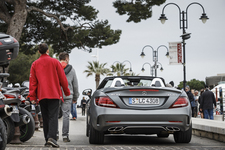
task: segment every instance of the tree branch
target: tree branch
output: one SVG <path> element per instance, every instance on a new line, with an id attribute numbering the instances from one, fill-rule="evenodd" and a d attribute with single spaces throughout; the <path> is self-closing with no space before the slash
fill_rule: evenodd
<path id="1" fill-rule="evenodd" d="M 67 38 L 67 33 L 68 29 L 73 29 L 73 27 L 66 27 L 66 29 L 63 25 L 61 21 L 56 15 L 45 12 L 42 10 L 33 6 L 32 6 L 30 7 L 27 9 L 28 13 L 32 12 L 30 11 L 36 11 L 41 13 L 48 17 L 53 18 L 55 19 L 60 26 L 60 27 L 63 31 Z"/>

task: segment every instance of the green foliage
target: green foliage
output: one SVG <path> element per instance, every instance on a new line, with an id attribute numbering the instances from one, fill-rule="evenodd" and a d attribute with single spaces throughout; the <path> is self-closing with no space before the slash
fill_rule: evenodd
<path id="1" fill-rule="evenodd" d="M 116 0 L 113 4 L 113 6 L 117 9 L 116 11 L 119 15 L 123 15 L 127 14 L 129 16 L 127 20 L 127 22 L 131 22 L 132 21 L 136 23 L 140 22 L 141 20 L 145 20 L 151 17 L 152 17 L 152 6 L 158 5 L 156 6 L 158 6 L 164 3 L 167 0 Z"/>
<path id="2" fill-rule="evenodd" d="M 83 72 L 87 74 L 87 77 L 92 76 L 94 74 L 95 74 L 96 88 L 96 90 L 99 85 L 100 79 L 100 75 L 106 75 L 111 71 L 107 68 L 105 68 L 105 67 L 107 63 L 100 64 L 98 61 L 94 61 L 92 62 L 88 62 L 89 65 L 87 67 L 88 69 Z"/>
<path id="3" fill-rule="evenodd" d="M 111 68 L 113 72 L 110 72 L 112 73 L 108 75 L 114 76 L 112 75 L 116 74 L 116 76 L 130 76 L 130 73 L 126 72 L 130 70 L 129 68 L 125 68 L 125 65 L 121 64 L 122 63 L 118 63 L 114 65 L 111 65 Z"/>
<path id="4" fill-rule="evenodd" d="M 23 31 L 20 40 L 19 39 L 21 50 L 26 55 L 36 53 L 36 49 L 32 49 L 35 45 L 41 42 L 45 42 L 49 45 L 51 45 L 54 50 L 54 53 L 59 53 L 63 51 L 70 53 L 72 49 L 76 48 L 90 51 L 91 48 L 101 48 L 108 45 L 115 44 L 120 40 L 121 30 L 112 30 L 109 25 L 107 20 L 103 21 L 97 20 L 97 16 L 98 12 L 94 7 L 88 5 L 90 0 L 38 0 L 26 0 L 27 8 L 28 13 L 26 22 L 24 25 Z M 11 14 L 9 15 L 14 15 L 16 11 L 14 10 L 15 0 L 11 0 L 12 3 L 4 0 L 5 6 L 8 10 L 4 10 Z M 1 32 L 6 32 L 10 24 L 6 24 L 0 17 L 0 26 Z"/>
<path id="5" fill-rule="evenodd" d="M 193 80 L 188 81 L 186 85 L 187 85 L 191 88 L 189 89 L 194 89 L 200 91 L 202 88 L 203 90 L 205 86 L 205 82 L 204 81 L 200 81 L 195 79 L 191 79 Z M 183 88 L 183 82 L 179 82 L 181 83 L 177 86 L 181 89 Z"/>

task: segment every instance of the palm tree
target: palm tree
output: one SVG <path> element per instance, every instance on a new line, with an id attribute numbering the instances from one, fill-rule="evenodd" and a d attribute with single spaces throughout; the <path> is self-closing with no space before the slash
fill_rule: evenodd
<path id="1" fill-rule="evenodd" d="M 113 75 L 113 73 L 116 73 L 117 76 L 128 76 L 131 74 L 126 72 L 130 69 L 129 68 L 125 68 L 125 65 L 124 65 L 120 63 L 115 64 L 117 65 L 113 65 L 111 66 L 112 70 L 112 74 L 109 75 Z"/>
<path id="2" fill-rule="evenodd" d="M 99 64 L 99 62 L 97 61 L 90 62 L 88 61 L 89 66 L 88 64 L 87 68 L 89 68 L 83 72 L 86 73 L 87 73 L 87 77 L 91 76 L 91 75 L 95 74 L 96 88 L 96 90 L 99 85 L 100 79 L 100 75 L 106 75 L 111 71 L 107 68 L 105 68 L 105 65 L 108 63 Z"/>

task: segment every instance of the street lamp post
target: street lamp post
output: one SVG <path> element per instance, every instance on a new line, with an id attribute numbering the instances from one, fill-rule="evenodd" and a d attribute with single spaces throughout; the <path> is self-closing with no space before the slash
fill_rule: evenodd
<path id="1" fill-rule="evenodd" d="M 158 50 L 154 50 L 152 46 L 148 45 L 144 46 L 143 48 L 140 56 L 143 58 L 145 56 L 144 51 L 144 50 L 146 47 L 150 47 L 152 50 L 153 54 L 153 58 L 154 66 L 153 66 L 155 70 L 155 77 L 157 77 L 157 69 L 158 55 L 158 51 L 160 47 L 165 47 L 167 50 L 166 56 L 169 57 L 169 53 L 168 49 L 165 45 L 161 45 L 156 49 Z"/>
<path id="2" fill-rule="evenodd" d="M 200 6 L 201 6 L 201 7 L 203 11 L 202 16 L 200 18 L 204 24 L 209 18 L 206 15 L 204 8 L 200 3 L 194 2 L 190 4 L 189 4 L 186 9 L 186 12 L 184 11 L 181 12 L 181 10 L 179 6 L 175 3 L 169 3 L 167 4 L 163 7 L 161 17 L 158 19 L 162 21 L 161 22 L 163 25 L 167 19 L 168 20 L 165 15 L 164 12 L 165 7 L 171 4 L 177 6 L 177 7 L 179 10 L 179 15 L 180 29 L 184 30 L 183 31 L 183 34 L 181 35 L 182 39 L 183 49 L 183 66 L 184 76 L 183 87 L 185 90 L 186 84 L 186 68 L 185 51 L 185 44 L 186 46 L 185 40 L 189 39 L 190 37 L 190 33 L 186 33 L 185 29 L 189 28 L 188 27 L 188 9 L 191 5 L 196 4 Z"/>
<path id="3" fill-rule="evenodd" d="M 150 75 L 153 76 L 153 68 L 150 63 L 147 62 L 143 64 L 142 67 L 141 71 L 144 72 L 145 71 L 144 66 L 144 65 L 149 64 L 150 68 Z"/>

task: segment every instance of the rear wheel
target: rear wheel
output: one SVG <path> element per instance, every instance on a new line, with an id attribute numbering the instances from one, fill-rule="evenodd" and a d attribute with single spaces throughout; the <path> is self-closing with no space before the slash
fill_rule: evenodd
<path id="1" fill-rule="evenodd" d="M 192 135 L 192 123 L 190 127 L 187 131 L 183 131 L 175 132 L 174 135 L 174 139 L 176 143 L 189 143 L 191 141 Z"/>
<path id="2" fill-rule="evenodd" d="M 27 114 L 29 116 L 30 120 L 31 121 L 27 124 L 20 126 L 19 125 L 21 135 L 20 138 L 21 141 L 24 142 L 29 140 L 33 135 L 35 131 L 35 122 L 32 115 L 31 114 L 31 113 L 26 110 L 27 109 L 21 108 L 19 106 L 19 115 L 22 115 Z"/>
<path id="3" fill-rule="evenodd" d="M 3 121 L 5 125 L 7 134 L 7 143 L 8 143 L 13 139 L 15 132 L 15 126 L 13 120 L 9 117 L 8 117 L 3 120 Z"/>
<path id="4" fill-rule="evenodd" d="M 103 144 L 104 142 L 104 133 L 99 131 L 95 130 L 92 125 L 90 121 L 90 127 L 89 142 L 91 144 Z"/>
<path id="5" fill-rule="evenodd" d="M 6 145 L 7 143 L 7 136 L 6 129 L 4 123 L 0 117 L 0 150 L 5 150 Z"/>

